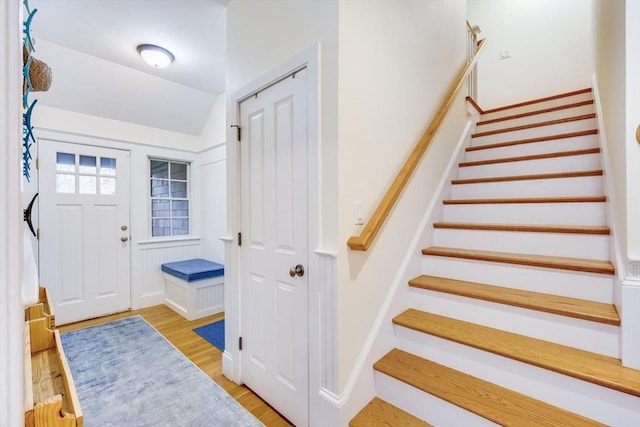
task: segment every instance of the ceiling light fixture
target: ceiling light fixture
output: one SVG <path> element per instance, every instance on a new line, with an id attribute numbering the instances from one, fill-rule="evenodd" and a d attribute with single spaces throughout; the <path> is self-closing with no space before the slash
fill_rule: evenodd
<path id="1" fill-rule="evenodd" d="M 159 68 L 167 67 L 173 62 L 175 58 L 173 54 L 167 50 L 161 47 L 155 45 L 149 44 L 142 44 L 137 47 L 138 52 L 145 62 L 154 67 Z"/>

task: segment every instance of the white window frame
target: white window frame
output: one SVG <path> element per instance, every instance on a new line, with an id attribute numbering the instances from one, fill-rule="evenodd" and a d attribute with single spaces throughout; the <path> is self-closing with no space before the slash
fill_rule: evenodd
<path id="1" fill-rule="evenodd" d="M 157 157 L 148 157 L 147 166 L 148 166 L 147 181 L 147 191 L 149 203 L 149 236 L 154 240 L 179 239 L 192 236 L 193 224 L 193 216 L 191 202 L 191 169 L 192 165 L 190 161 Z M 171 208 L 171 201 L 180 201 L 186 201 L 188 212 L 187 216 L 176 217 L 176 219 L 186 219 L 188 223 L 188 229 L 186 234 L 173 234 L 173 212 Z M 151 186 L 154 179 L 166 180 L 169 188 L 168 197 L 153 197 L 151 191 Z M 168 210 L 169 212 L 169 217 L 153 217 L 153 200 L 164 200 L 169 201 L 170 205 Z M 154 161 L 167 163 L 169 166 L 167 178 L 153 178 L 151 175 L 151 165 Z M 169 219 L 170 234 L 166 235 L 153 235 L 153 219 Z M 170 188 L 171 181 L 186 182 L 186 197 L 172 197 Z M 186 180 L 178 179 L 172 179 L 170 173 L 171 163 L 176 164 L 184 164 L 186 167 Z"/>

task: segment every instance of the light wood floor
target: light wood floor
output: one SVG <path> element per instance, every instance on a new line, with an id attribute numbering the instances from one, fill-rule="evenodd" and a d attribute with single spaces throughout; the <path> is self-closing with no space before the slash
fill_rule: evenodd
<path id="1" fill-rule="evenodd" d="M 293 426 L 289 422 L 246 386 L 236 384 L 225 377 L 222 373 L 222 352 L 210 344 L 191 330 L 197 327 L 222 319 L 224 314 L 215 315 L 192 321 L 188 321 L 165 306 L 160 305 L 139 310 L 135 310 L 72 324 L 60 326 L 58 329 L 62 332 L 79 329 L 90 326 L 133 315 L 140 315 L 158 330 L 161 334 L 210 377 L 223 388 L 236 400 L 268 427 Z"/>

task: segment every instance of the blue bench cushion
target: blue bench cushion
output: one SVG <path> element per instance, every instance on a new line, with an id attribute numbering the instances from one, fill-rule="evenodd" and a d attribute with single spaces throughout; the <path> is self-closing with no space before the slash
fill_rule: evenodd
<path id="1" fill-rule="evenodd" d="M 222 276 L 224 275 L 224 266 L 214 262 L 202 259 L 191 259 L 181 261 L 162 264 L 161 268 L 163 272 L 179 278 L 187 282 Z"/>

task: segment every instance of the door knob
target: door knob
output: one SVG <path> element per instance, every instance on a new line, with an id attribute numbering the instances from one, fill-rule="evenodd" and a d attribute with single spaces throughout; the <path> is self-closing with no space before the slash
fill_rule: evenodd
<path id="1" fill-rule="evenodd" d="M 122 238 L 121 236 L 121 240 L 122 242 L 126 242 L 128 241 L 128 237 L 124 236 Z"/>
<path id="2" fill-rule="evenodd" d="M 296 276 L 296 275 L 302 277 L 304 274 L 304 267 L 300 264 L 299 264 L 290 269 L 289 273 L 292 278 Z"/>

